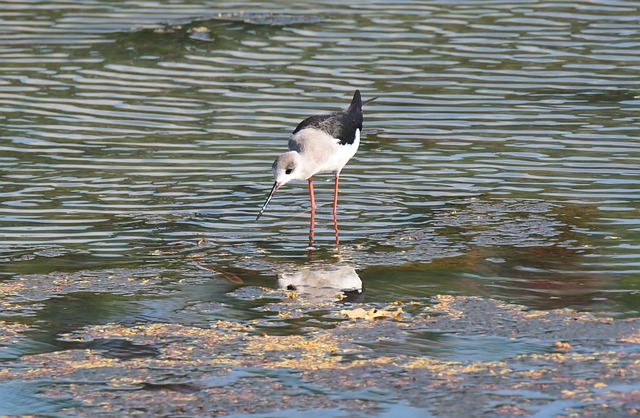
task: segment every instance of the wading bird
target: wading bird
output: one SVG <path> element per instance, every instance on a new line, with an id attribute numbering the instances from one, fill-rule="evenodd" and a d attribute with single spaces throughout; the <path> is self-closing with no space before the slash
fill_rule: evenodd
<path id="1" fill-rule="evenodd" d="M 360 91 L 356 90 L 353 96 L 351 103 L 346 109 L 332 114 L 311 116 L 300 122 L 291 135 L 288 142 L 289 151 L 277 157 L 272 166 L 275 181 L 266 201 L 257 216 L 256 221 L 260 218 L 277 190 L 291 180 L 308 180 L 311 206 L 310 239 L 310 247 L 313 242 L 313 233 L 316 209 L 313 184 L 313 175 L 320 173 L 334 173 L 335 181 L 333 205 L 333 218 L 336 235 L 336 244 L 338 244 L 337 207 L 339 184 L 339 175 L 342 169 L 355 154 L 359 146 L 363 121 L 362 106 L 378 98 L 377 96 L 362 103 Z"/>

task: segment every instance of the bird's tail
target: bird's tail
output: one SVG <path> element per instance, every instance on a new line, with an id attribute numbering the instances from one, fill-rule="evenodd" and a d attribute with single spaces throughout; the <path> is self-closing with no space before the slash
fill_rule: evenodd
<path id="1" fill-rule="evenodd" d="M 380 98 L 380 96 L 376 96 L 374 97 L 369 99 L 363 102 L 362 101 L 362 106 L 363 106 L 379 98 Z"/>
<path id="2" fill-rule="evenodd" d="M 348 113 L 354 109 L 358 109 L 361 111 L 362 107 L 367 104 L 379 98 L 379 96 L 374 97 L 362 102 L 361 98 L 361 94 L 359 90 L 356 90 L 353 97 L 352 101 L 348 108 L 344 110 Z"/>

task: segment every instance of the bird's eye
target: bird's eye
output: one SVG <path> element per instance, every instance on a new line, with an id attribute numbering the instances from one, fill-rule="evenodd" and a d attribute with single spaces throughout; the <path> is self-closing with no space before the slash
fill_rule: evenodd
<path id="1" fill-rule="evenodd" d="M 291 174 L 292 170 L 293 169 L 286 169 L 285 171 L 285 175 L 286 173 L 287 175 Z"/>

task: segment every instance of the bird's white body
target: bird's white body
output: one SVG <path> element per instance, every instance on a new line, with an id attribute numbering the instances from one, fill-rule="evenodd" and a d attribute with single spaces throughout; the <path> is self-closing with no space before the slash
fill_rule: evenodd
<path id="1" fill-rule="evenodd" d="M 327 135 L 332 141 L 331 148 L 332 146 L 332 152 L 330 157 L 317 167 L 314 174 L 321 173 L 328 173 L 339 174 L 347 163 L 356 153 L 360 144 L 360 129 L 356 129 L 355 138 L 353 143 L 344 145 L 340 144 L 336 139 Z"/>
<path id="2" fill-rule="evenodd" d="M 306 180 L 316 174 L 327 173 L 339 174 L 346 164 L 357 152 L 360 142 L 360 129 L 356 129 L 354 141 L 350 144 L 341 144 L 339 140 L 323 131 L 312 128 L 306 128 L 292 135 L 289 140 L 289 151 L 299 155 L 298 163 L 296 169 L 287 175 L 286 170 L 282 171 L 278 165 L 274 166 L 274 178 L 283 185 L 292 180 Z"/>

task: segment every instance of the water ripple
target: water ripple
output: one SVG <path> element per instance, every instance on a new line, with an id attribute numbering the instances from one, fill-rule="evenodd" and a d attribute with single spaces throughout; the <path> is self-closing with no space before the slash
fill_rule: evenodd
<path id="1" fill-rule="evenodd" d="M 9 2 L 0 10 L 0 235 L 5 260 L 50 246 L 63 255 L 78 251 L 117 258 L 129 254 L 147 262 L 158 262 L 145 245 L 155 242 L 210 242 L 208 251 L 229 254 L 226 264 L 245 264 L 247 255 L 298 257 L 307 240 L 308 203 L 305 184 L 295 182 L 280 191 L 260 225 L 253 222 L 271 182 L 270 164 L 300 119 L 318 112 L 330 112 L 344 107 L 356 87 L 365 97 L 382 96 L 365 108 L 365 128 L 360 152 L 341 174 L 341 240 L 354 262 L 364 265 L 426 262 L 475 252 L 486 243 L 513 245 L 510 233 L 522 233 L 521 245 L 572 247 L 578 240 L 592 250 L 589 263 L 581 259 L 566 270 L 591 270 L 623 276 L 639 272 L 640 260 L 631 253 L 637 239 L 639 123 L 638 110 L 640 23 L 636 8 L 626 1 L 525 2 L 502 0 L 487 3 L 442 1 L 428 3 L 347 1 L 336 7 L 330 2 L 308 3 L 292 11 L 288 3 L 223 2 L 214 6 L 158 2 Z M 560 208 L 547 221 L 562 217 L 563 238 L 544 240 L 500 217 L 492 233 L 470 221 L 483 213 L 470 213 L 462 231 L 442 214 L 473 208 L 469 201 L 488 201 L 541 199 Z M 332 241 L 330 176 L 318 177 L 318 246 L 330 246 Z M 414 235 L 418 244 L 400 250 L 389 248 Z M 188 246 L 181 254 L 199 251 Z"/>

